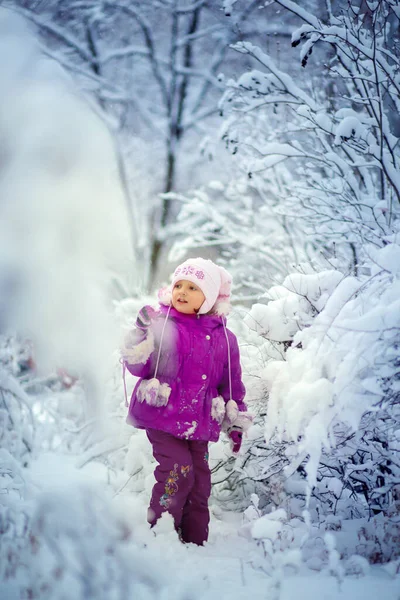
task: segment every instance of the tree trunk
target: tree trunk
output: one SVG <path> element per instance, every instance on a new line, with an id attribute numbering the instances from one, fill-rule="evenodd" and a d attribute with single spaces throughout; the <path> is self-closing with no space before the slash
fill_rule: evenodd
<path id="1" fill-rule="evenodd" d="M 177 153 L 180 139 L 184 132 L 182 125 L 189 81 L 189 75 L 182 75 L 179 84 L 173 77 L 170 90 L 169 125 L 169 134 L 167 144 L 167 155 L 165 183 L 163 193 L 168 193 L 174 190 L 175 184 L 177 161 Z M 190 39 L 198 29 L 201 6 L 193 10 L 188 23 L 186 34 L 188 40 L 183 48 L 183 65 L 187 70 L 192 66 L 193 60 L 193 43 Z M 151 282 L 154 282 L 159 267 L 160 257 L 164 242 L 159 236 L 159 231 L 155 230 L 157 226 L 157 220 L 155 217 L 153 225 L 153 244 L 151 256 Z M 171 211 L 171 200 L 163 197 L 161 208 L 161 213 L 158 222 L 161 232 L 168 223 Z M 173 26 L 172 45 L 174 45 L 179 33 L 178 21 L 178 13 L 174 17 Z M 171 55 L 176 59 L 175 50 L 171 50 Z"/>

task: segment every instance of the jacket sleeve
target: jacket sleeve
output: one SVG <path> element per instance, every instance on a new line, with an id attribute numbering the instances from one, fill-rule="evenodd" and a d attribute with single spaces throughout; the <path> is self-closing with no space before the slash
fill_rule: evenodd
<path id="1" fill-rule="evenodd" d="M 239 411 L 246 411 L 247 407 L 243 400 L 245 396 L 246 390 L 242 380 L 242 373 L 240 361 L 240 355 L 239 348 L 236 336 L 229 329 L 227 331 L 229 342 L 231 379 L 232 389 L 232 398 L 230 398 L 229 373 L 229 366 L 228 359 L 225 365 L 221 383 L 218 387 L 218 391 L 227 403 L 231 399 L 235 401 L 238 407 Z"/>
<path id="2" fill-rule="evenodd" d="M 155 348 L 154 337 L 153 333 L 149 327 L 146 332 L 145 332 L 137 328 L 128 333 L 125 338 L 123 347 L 121 349 L 121 356 L 128 371 L 133 375 L 137 377 L 145 378 L 149 377 L 152 371 L 152 360 Z"/>

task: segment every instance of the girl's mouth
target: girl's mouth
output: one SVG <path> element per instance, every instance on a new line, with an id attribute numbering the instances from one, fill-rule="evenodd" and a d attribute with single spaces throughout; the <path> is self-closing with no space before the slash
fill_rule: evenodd
<path id="1" fill-rule="evenodd" d="M 178 302 L 181 303 L 187 303 L 187 301 L 183 299 L 178 299 Z"/>

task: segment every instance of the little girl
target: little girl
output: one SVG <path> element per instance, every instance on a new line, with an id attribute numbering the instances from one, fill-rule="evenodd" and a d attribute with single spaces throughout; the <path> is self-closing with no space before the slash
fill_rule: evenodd
<path id="1" fill-rule="evenodd" d="M 243 401 L 245 388 L 242 382 L 238 344 L 235 335 L 226 328 L 225 314 L 229 313 L 231 280 L 229 273 L 209 260 L 198 258 L 187 260 L 175 269 L 171 285 L 159 293 L 160 304 L 158 311 L 148 306 L 141 308 L 136 321 L 136 329 L 128 335 L 122 353 L 124 364 L 130 373 L 140 378 L 132 394 L 127 421 L 131 425 L 145 430 L 153 448 L 153 454 L 158 464 L 154 473 L 156 481 L 152 493 L 147 521 L 153 526 L 166 510 L 173 516 L 175 527 L 183 541 L 202 545 L 208 538 L 209 511 L 208 502 L 211 491 L 211 476 L 208 464 L 208 441 L 217 442 L 221 427 L 228 433 L 233 452 L 237 453 L 241 447 L 242 432 L 250 426 L 251 418 Z"/>

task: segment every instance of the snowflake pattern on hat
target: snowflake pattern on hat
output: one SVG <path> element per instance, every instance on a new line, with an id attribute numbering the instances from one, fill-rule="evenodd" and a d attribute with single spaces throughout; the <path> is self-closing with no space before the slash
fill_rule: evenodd
<path id="1" fill-rule="evenodd" d="M 203 271 L 201 270 L 195 270 L 195 268 L 191 266 L 187 266 L 183 267 L 178 267 L 175 271 L 174 276 L 183 275 L 194 275 L 199 279 L 204 279 L 205 275 Z"/>

